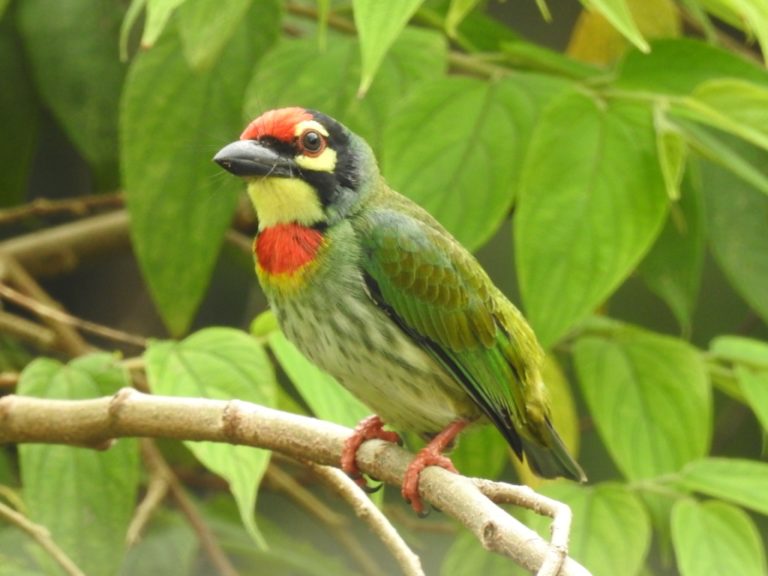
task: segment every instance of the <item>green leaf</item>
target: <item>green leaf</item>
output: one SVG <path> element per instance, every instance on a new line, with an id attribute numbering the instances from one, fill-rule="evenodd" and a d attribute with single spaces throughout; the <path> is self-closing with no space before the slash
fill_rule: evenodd
<path id="1" fill-rule="evenodd" d="M 676 201 L 680 198 L 680 189 L 685 171 L 688 149 L 686 140 L 680 128 L 667 119 L 665 110 L 657 105 L 654 109 L 654 124 L 656 132 L 656 141 L 657 151 L 668 196 L 671 200 Z"/>
<path id="2" fill-rule="evenodd" d="M 742 30 L 751 38 L 756 37 L 764 55 L 768 49 L 768 6 L 763 2 L 751 0 L 701 0 L 701 5 L 721 19 L 738 29 Z"/>
<path id="3" fill-rule="evenodd" d="M 186 397 L 194 396 L 215 399 L 238 399 L 272 407 L 276 402 L 276 384 L 272 366 L 264 349 L 250 336 L 237 330 L 226 328 L 210 328 L 195 333 L 180 342 L 156 342 L 151 344 L 145 356 L 148 379 L 153 392 L 164 395 Z M 243 523 L 256 542 L 262 546 L 266 545 L 256 525 L 254 512 L 258 488 L 269 461 L 270 453 L 261 449 L 217 443 L 186 441 L 185 445 L 203 465 L 229 482 L 230 489 L 237 503 Z"/>
<path id="4" fill-rule="evenodd" d="M 0 124 L 3 128 L 3 136 L 0 140 L 0 158 L 4 159 L 2 170 L 0 170 L 0 206 L 6 207 L 21 203 L 25 196 L 29 172 L 37 140 L 38 126 L 38 107 L 35 99 L 34 90 L 25 65 L 22 48 L 14 32 L 7 22 L 0 22 L 0 76 L 6 85 L 14 88 L 0 91 Z"/>
<path id="5" fill-rule="evenodd" d="M 677 483 L 681 488 L 700 493 L 746 507 L 762 514 L 768 515 L 768 463 L 759 462 L 745 459 L 725 458 L 706 458 L 688 464 L 680 473 Z"/>
<path id="6" fill-rule="evenodd" d="M 360 42 L 360 48 L 362 63 L 362 70 L 359 93 L 364 94 L 372 83 L 375 75 L 386 53 L 424 0 L 391 0 L 384 2 L 377 0 L 353 0 L 354 18 Z"/>
<path id="7" fill-rule="evenodd" d="M 449 36 L 456 37 L 458 33 L 458 27 L 470 12 L 479 4 L 480 0 L 451 0 L 450 6 L 445 21 L 445 27 Z"/>
<path id="8" fill-rule="evenodd" d="M 666 224 L 653 247 L 640 266 L 640 273 L 650 289 L 663 299 L 673 312 L 684 334 L 690 334 L 692 317 L 699 292 L 705 251 L 704 217 L 699 181 L 692 177 L 688 177 L 683 184 L 682 196 L 678 204 L 672 204 Z"/>
<path id="9" fill-rule="evenodd" d="M 299 103 L 308 108 L 319 110 L 338 119 L 366 138 L 376 150 L 381 132 L 391 117 L 397 103 L 417 85 L 428 79 L 441 76 L 446 67 L 447 53 L 444 39 L 437 33 L 407 28 L 384 59 L 375 80 L 362 100 L 355 95 L 360 67 L 359 45 L 356 41 L 345 36 L 334 37 L 324 50 L 318 50 L 316 40 L 311 38 L 283 41 L 261 61 L 247 91 L 245 109 L 248 117 L 253 118 L 265 110 Z M 324 82 L 318 83 L 316 78 L 323 78 Z"/>
<path id="10" fill-rule="evenodd" d="M 156 42 L 168 24 L 174 11 L 187 0 L 144 0 L 146 3 L 146 14 L 143 35 L 142 33 L 141 46 L 146 49 L 153 47 Z"/>
<path id="11" fill-rule="evenodd" d="M 362 419 L 371 413 L 371 410 L 354 397 L 331 376 L 318 368 L 305 357 L 301 353 L 279 330 L 269 335 L 269 346 L 283 369 L 291 380 L 302 398 L 318 418 L 353 427 Z"/>
<path id="12" fill-rule="evenodd" d="M 584 5 L 599 12 L 620 32 L 642 52 L 650 52 L 650 47 L 643 37 L 636 24 L 625 0 L 581 0 Z"/>
<path id="13" fill-rule="evenodd" d="M 750 517 L 739 508 L 720 502 L 712 501 L 701 503 L 687 499 L 678 502 L 673 509 L 672 518 L 672 533 L 678 567 L 682 576 L 721 576 L 727 574 L 737 574 L 741 576 L 762 576 L 766 574 L 766 565 L 761 536 Z"/>
<path id="14" fill-rule="evenodd" d="M 581 337 L 574 346 L 574 359 L 581 387 L 600 436 L 616 464 L 627 478 L 633 480 L 652 477 L 679 470 L 683 465 L 707 454 L 712 430 L 712 404 L 711 393 L 701 356 L 683 341 L 620 325 L 604 335 Z"/>
<path id="15" fill-rule="evenodd" d="M 768 343 L 740 336 L 723 335 L 716 338 L 710 343 L 710 352 L 719 359 L 727 361 L 736 364 L 742 364 L 748 367 L 764 370 L 768 370 Z"/>
<path id="16" fill-rule="evenodd" d="M 691 97 L 676 101 L 672 108 L 673 113 L 711 126 L 733 134 L 764 149 L 768 149 L 768 88 L 744 80 L 727 78 L 707 81 L 696 88 Z"/>
<path id="17" fill-rule="evenodd" d="M 759 192 L 735 176 L 708 162 L 702 162 L 702 181 L 708 230 L 713 254 L 720 267 L 735 289 L 764 321 L 768 321 L 768 292 L 765 288 L 768 284 L 768 240 L 766 225 L 768 221 L 768 196 Z M 733 143 L 734 148 L 754 166 L 760 166 L 762 173 L 768 175 L 768 153 L 740 143 Z"/>
<path id="18" fill-rule="evenodd" d="M 235 139 L 242 129 L 241 101 L 261 40 L 255 40 L 247 18 L 215 66 L 206 72 L 192 70 L 184 59 L 177 34 L 165 34 L 156 46 L 136 58 L 128 76 L 121 109 L 121 135 L 123 174 L 134 248 L 154 301 L 171 333 L 177 335 L 186 331 L 207 287 L 225 231 L 229 224 L 242 184 L 237 178 L 224 177 L 211 158 L 216 149 Z"/>
<path id="19" fill-rule="evenodd" d="M 54 540 L 83 571 L 90 575 L 111 575 L 116 573 L 125 552 L 125 534 L 134 510 L 139 480 L 139 462 L 138 445 L 136 439 L 120 439 L 105 451 L 70 446 L 19 444 L 20 465 L 24 499 L 31 520 L 46 527 Z M 18 394 L 55 399 L 85 399 L 114 394 L 119 389 L 130 384 L 125 372 L 110 354 L 98 354 L 79 358 L 65 366 L 54 360 L 42 358 L 34 361 L 23 371 L 18 388 Z M 51 569 L 51 559 L 43 555 L 40 559 Z"/>
<path id="20" fill-rule="evenodd" d="M 650 111 L 641 106 L 619 102 L 602 104 L 574 89 L 556 98 L 543 112 L 533 136 L 522 173 L 519 205 L 514 224 L 516 258 L 522 295 L 528 317 L 544 347 L 550 347 L 575 324 L 584 319 L 612 293 L 630 273 L 656 238 L 663 224 L 667 203 L 664 184 L 656 156 L 656 143 Z"/>
<path id="21" fill-rule="evenodd" d="M 26 47 L 32 70 L 41 98 L 54 115 L 68 136 L 92 167 L 101 188 L 113 188 L 117 183 L 118 148 L 117 121 L 118 105 L 126 67 L 118 60 L 118 36 L 123 10 L 120 4 L 107 0 L 72 0 L 65 2 L 54 0 L 30 0 L 19 3 L 18 22 Z"/>
<path id="22" fill-rule="evenodd" d="M 192 575 L 195 561 L 198 551 L 198 543 L 196 534 L 185 518 L 179 513 L 170 513 L 161 509 L 154 513 L 147 531 L 143 534 L 141 540 L 129 550 L 124 563 L 120 571 L 120 576 L 142 576 L 154 574 L 158 575 L 162 574 L 178 576 Z"/>
<path id="23" fill-rule="evenodd" d="M 395 189 L 409 196 L 429 211 L 469 249 L 476 249 L 490 238 L 505 218 L 512 205 L 527 144 L 539 109 L 538 90 L 528 88 L 525 77 L 490 83 L 469 78 L 451 77 L 423 84 L 415 95 L 403 104 L 389 123 L 384 136 L 381 163 L 383 174 Z"/>
<path id="24" fill-rule="evenodd" d="M 247 15 L 254 0 L 230 0 L 223 10 L 221 4 L 207 0 L 187 0 L 177 11 L 179 30 L 185 57 L 192 68 L 201 70 L 209 68 L 215 63 Z M 262 0 L 256 3 L 258 18 L 250 21 L 258 22 L 259 30 L 258 38 L 264 39 L 265 47 L 273 42 L 279 21 L 279 5 L 275 2 Z"/>
<path id="25" fill-rule="evenodd" d="M 766 86 L 768 82 L 768 72 L 758 64 L 733 53 L 698 40 L 680 38 L 654 42 L 652 51 L 648 54 L 633 51 L 629 52 L 620 67 L 616 87 L 644 91 L 652 91 L 667 94 L 685 95 L 690 93 L 700 84 L 706 81 L 723 77 L 737 78 Z"/>
<path id="26" fill-rule="evenodd" d="M 742 366 L 736 366 L 736 375 L 738 379 L 739 386 L 746 399 L 765 431 L 768 432 L 768 371 L 754 371 Z"/>
<path id="27" fill-rule="evenodd" d="M 494 426 L 484 424 L 471 428 L 462 434 L 455 449 L 450 455 L 452 461 L 461 474 L 468 476 L 493 479 L 498 477 L 510 460 L 510 453 L 509 446 Z"/>
<path id="28" fill-rule="evenodd" d="M 587 567 L 593 576 L 634 576 L 640 572 L 649 549 L 651 537 L 651 527 L 648 515 L 639 498 L 622 485 L 614 484 L 603 484 L 587 487 L 566 483 L 546 485 L 541 491 L 545 495 L 565 503 L 571 507 L 573 517 L 569 547 L 569 555 Z M 539 519 L 536 523 L 543 538 L 549 538 L 548 519 Z"/>

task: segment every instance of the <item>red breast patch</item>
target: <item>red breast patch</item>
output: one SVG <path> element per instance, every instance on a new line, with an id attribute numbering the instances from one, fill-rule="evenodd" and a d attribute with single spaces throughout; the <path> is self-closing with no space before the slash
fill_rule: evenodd
<path id="1" fill-rule="evenodd" d="M 260 267 L 269 274 L 292 274 L 313 260 L 325 239 L 320 231 L 294 223 L 285 223 L 272 226 L 260 232 L 255 241 L 254 248 Z"/>
<path id="2" fill-rule="evenodd" d="M 290 107 L 279 109 L 271 110 L 263 114 L 251 122 L 242 133 L 240 137 L 241 140 L 257 140 L 262 137 L 266 136 L 270 136 L 284 142 L 291 142 L 295 136 L 296 125 L 303 121 L 310 120 L 314 117 L 302 107 Z"/>

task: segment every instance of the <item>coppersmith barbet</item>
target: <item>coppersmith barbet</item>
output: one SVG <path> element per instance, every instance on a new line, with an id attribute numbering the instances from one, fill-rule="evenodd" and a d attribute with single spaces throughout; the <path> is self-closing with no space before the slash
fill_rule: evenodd
<path id="1" fill-rule="evenodd" d="M 313 362 L 329 373 L 378 415 L 362 421 L 348 444 L 341 464 L 348 473 L 361 480 L 355 461 L 355 450 L 368 438 L 397 439 L 396 434 L 382 430 L 383 423 L 433 439 L 411 463 L 402 492 L 418 512 L 422 510 L 417 479 L 424 466 L 439 465 L 454 471 L 449 459 L 441 454 L 466 425 L 490 419 L 520 458 L 524 456 L 534 473 L 547 478 L 559 476 L 585 481 L 583 471 L 566 450 L 551 422 L 547 393 L 540 370 L 544 355 L 531 328 L 516 307 L 498 290 L 476 260 L 428 212 L 386 185 L 369 144 L 337 121 L 317 111 L 294 107 L 268 111 L 250 123 L 238 140 L 222 148 L 213 159 L 226 170 L 246 180 L 248 193 L 257 213 L 259 227 L 254 246 L 257 276 L 285 335 Z"/>

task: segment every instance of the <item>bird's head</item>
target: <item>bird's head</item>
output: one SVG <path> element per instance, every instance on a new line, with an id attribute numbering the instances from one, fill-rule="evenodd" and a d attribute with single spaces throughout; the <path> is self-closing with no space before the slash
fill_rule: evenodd
<path id="1" fill-rule="evenodd" d="M 260 229 L 283 223 L 296 223 L 306 226 L 329 226 L 355 212 L 378 175 L 374 154 L 364 140 L 351 132 L 343 125 L 322 113 L 297 107 L 269 110 L 251 122 L 242 133 L 239 140 L 225 146 L 212 159 L 228 171 L 247 180 L 249 194 L 257 213 Z"/>

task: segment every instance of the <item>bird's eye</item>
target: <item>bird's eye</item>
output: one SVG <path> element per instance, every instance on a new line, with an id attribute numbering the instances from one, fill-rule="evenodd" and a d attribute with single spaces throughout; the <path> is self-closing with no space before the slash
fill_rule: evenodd
<path id="1" fill-rule="evenodd" d="M 313 129 L 308 129 L 303 132 L 299 138 L 299 145 L 302 152 L 305 156 L 314 157 L 318 156 L 322 153 L 326 146 L 326 139 L 321 133 Z"/>

